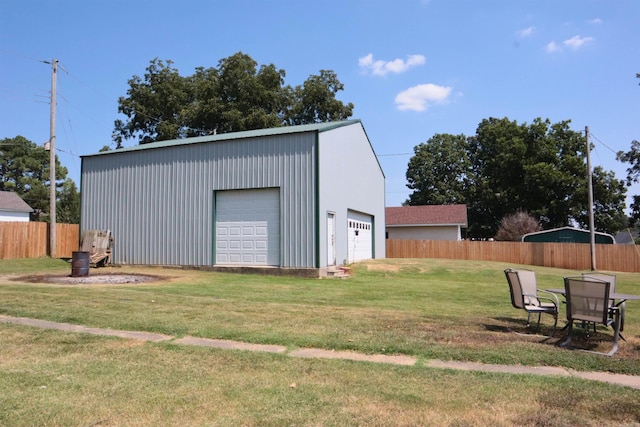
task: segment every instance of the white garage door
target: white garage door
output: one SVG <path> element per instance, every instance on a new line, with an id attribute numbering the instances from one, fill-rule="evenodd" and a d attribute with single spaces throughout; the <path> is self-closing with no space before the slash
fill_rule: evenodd
<path id="1" fill-rule="evenodd" d="M 348 258 L 349 262 L 369 259 L 373 258 L 372 226 L 372 216 L 352 211 L 348 211 Z"/>
<path id="2" fill-rule="evenodd" d="M 217 192 L 216 203 L 216 265 L 276 266 L 280 266 L 280 228 L 279 189 L 258 189 L 254 190 L 221 191 Z"/>

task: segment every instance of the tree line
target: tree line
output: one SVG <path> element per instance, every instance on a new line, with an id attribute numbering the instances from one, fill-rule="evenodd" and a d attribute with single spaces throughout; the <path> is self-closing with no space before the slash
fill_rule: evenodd
<path id="1" fill-rule="evenodd" d="M 35 210 L 31 216 L 34 221 L 49 221 L 50 203 L 50 156 L 48 151 L 22 136 L 0 140 L 0 191 L 13 191 Z M 67 177 L 68 172 L 67 168 L 61 165 L 56 155 L 55 160 L 56 184 L 56 221 L 63 223 L 80 223 L 80 195 L 76 185 L 73 180 Z"/>
<path id="2" fill-rule="evenodd" d="M 481 121 L 474 136 L 437 134 L 427 141 L 416 146 L 406 172 L 407 186 L 413 190 L 406 203 L 410 205 L 463 203 L 468 207 L 468 236 L 475 238 L 492 238 L 496 236 L 502 220 L 509 215 L 525 212 L 535 218 L 544 229 L 575 225 L 588 229 L 588 187 L 586 157 L 586 141 L 584 135 L 570 129 L 568 120 L 553 124 L 547 119 L 536 118 L 531 124 L 521 123 L 504 118 L 489 118 Z M 594 216 L 595 228 L 599 231 L 614 233 L 627 227 L 628 220 L 624 212 L 626 189 L 623 181 L 616 178 L 613 172 L 597 167 L 593 169 Z"/>
<path id="3" fill-rule="evenodd" d="M 129 87 L 127 95 L 118 99 L 118 112 L 126 116 L 126 120 L 117 119 L 114 125 L 113 140 L 119 148 L 124 140 L 137 138 L 141 144 L 155 141 L 284 126 L 343 120 L 349 118 L 353 112 L 354 104 L 341 102 L 335 96 L 345 88 L 332 70 L 320 70 L 318 74 L 309 76 L 302 84 L 294 86 L 285 85 L 286 72 L 272 64 L 259 66 L 249 55 L 239 52 L 220 60 L 217 67 L 198 67 L 192 75 L 182 76 L 171 60 L 165 61 L 156 58 L 151 61 L 143 77 L 135 75 L 128 81 Z"/>

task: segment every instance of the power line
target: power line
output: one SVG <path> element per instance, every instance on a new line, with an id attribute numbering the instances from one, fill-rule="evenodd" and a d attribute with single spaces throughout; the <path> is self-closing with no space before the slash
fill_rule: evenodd
<path id="1" fill-rule="evenodd" d="M 60 152 L 73 156 L 77 158 L 81 157 L 80 156 L 70 151 L 66 151 L 56 147 L 56 151 Z"/>
<path id="2" fill-rule="evenodd" d="M 612 152 L 617 155 L 617 152 L 610 147 L 599 139 L 591 132 L 589 132 L 589 135 L 596 140 L 606 148 Z"/>
<path id="3" fill-rule="evenodd" d="M 79 78 L 74 74 L 65 69 L 65 73 L 72 78 L 80 83 L 104 97 L 110 99 L 105 93 L 90 85 L 85 82 Z M 134 114 L 137 115 L 142 116 L 158 125 L 166 121 L 165 119 L 154 117 L 143 112 L 135 110 Z M 205 129 L 194 128 L 176 123 L 179 127 L 181 129 L 198 133 L 206 135 L 212 131 Z"/>
<path id="4" fill-rule="evenodd" d="M 75 133 L 74 135 L 71 119 L 69 112 L 67 108 L 63 108 L 61 109 L 66 118 L 69 128 L 67 132 L 67 127 L 64 120 L 61 121 L 62 128 L 65 136 L 65 140 L 68 141 L 71 146 L 75 145 Z M 56 147 L 56 151 L 64 153 L 69 154 L 77 158 L 80 157 L 76 155 L 71 151 L 66 151 Z M 64 101 L 68 104 L 67 98 L 62 97 Z"/>
<path id="5" fill-rule="evenodd" d="M 9 89 L 0 87 L 0 97 L 5 98 L 3 99 L 18 100 L 26 100 L 31 98 L 17 91 L 13 88 Z"/>
<path id="6" fill-rule="evenodd" d="M 382 154 L 378 154 L 377 157 L 383 157 L 400 156 L 412 155 L 415 153 L 411 152 L 409 153 L 398 153 Z"/>
<path id="7" fill-rule="evenodd" d="M 5 48 L 1 48 L 3 49 L 0 49 L 0 52 L 13 56 L 23 59 L 25 59 L 33 61 L 40 62 L 40 60 L 21 53 L 16 52 L 10 49 Z"/>
<path id="8" fill-rule="evenodd" d="M 69 71 L 65 70 L 68 76 L 82 84 L 88 88 L 99 94 L 105 98 L 110 100 L 110 97 L 103 92 L 78 78 L 75 74 L 69 72 Z"/>

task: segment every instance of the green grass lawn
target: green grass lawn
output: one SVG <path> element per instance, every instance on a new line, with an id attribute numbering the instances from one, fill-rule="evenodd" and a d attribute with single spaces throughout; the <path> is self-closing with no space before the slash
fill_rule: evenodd
<path id="1" fill-rule="evenodd" d="M 411 368 L 332 360 L 299 360 L 282 356 L 179 346 L 169 343 L 146 343 L 0 324 L 0 382 L 5 393 L 0 393 L 0 425 L 510 425 L 619 425 L 640 423 L 640 391 L 570 378 L 537 377 L 427 369 L 421 362 L 432 359 L 554 366 L 640 375 L 640 302 L 628 301 L 624 337 L 614 358 L 561 349 L 556 344 L 563 334 L 549 340 L 539 335 L 523 336 L 512 331 L 526 332 L 526 313 L 511 307 L 503 264 L 444 260 L 377 260 L 355 265 L 348 280 L 327 280 L 228 274 L 189 270 L 127 267 L 91 270 L 92 275 L 104 273 L 142 273 L 162 276 L 163 280 L 145 284 L 113 285 L 66 285 L 28 282 L 25 275 L 70 274 L 69 264 L 56 259 L 0 261 L 0 314 L 80 324 L 88 326 L 238 340 L 256 343 L 417 356 L 419 363 Z M 580 272 L 535 267 L 540 288 L 562 287 L 562 277 Z M 640 274 L 618 273 L 618 291 L 640 295 Z M 602 329 L 584 344 L 607 347 L 611 333 Z M 551 317 L 543 318 L 543 334 L 550 331 Z"/>

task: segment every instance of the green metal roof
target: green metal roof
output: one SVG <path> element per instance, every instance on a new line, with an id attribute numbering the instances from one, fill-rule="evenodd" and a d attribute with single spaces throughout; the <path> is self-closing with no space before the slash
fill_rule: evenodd
<path id="1" fill-rule="evenodd" d="M 357 123 L 361 123 L 361 119 L 354 119 L 345 121 L 327 122 L 310 124 L 293 126 L 286 126 L 238 132 L 234 132 L 196 137 L 160 141 L 132 146 L 104 152 L 81 156 L 86 157 L 151 149 L 201 143 L 260 137 L 310 132 L 323 132 L 350 125 Z"/>

